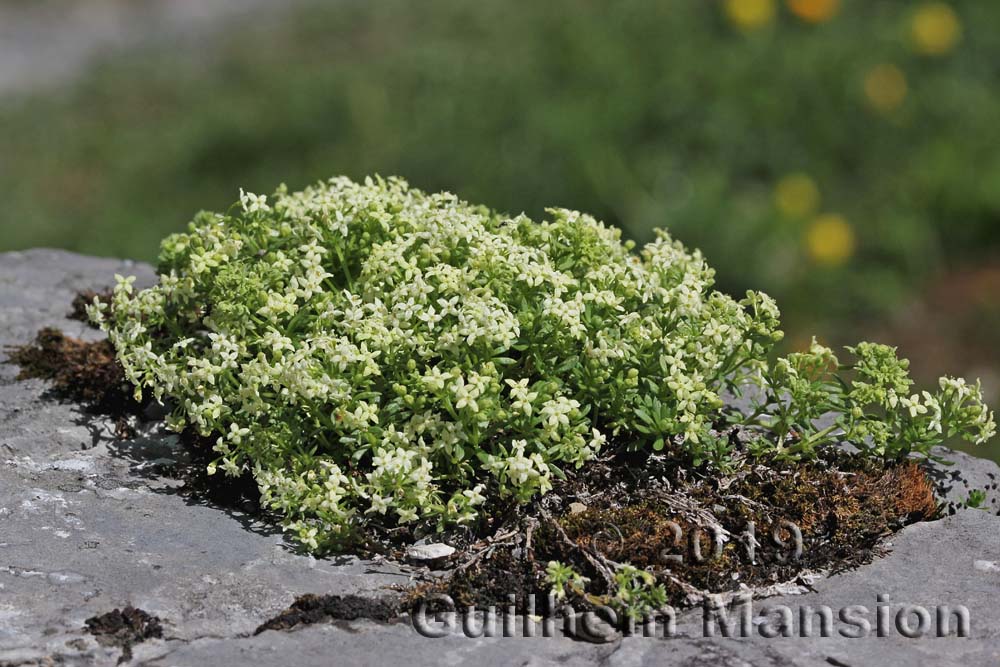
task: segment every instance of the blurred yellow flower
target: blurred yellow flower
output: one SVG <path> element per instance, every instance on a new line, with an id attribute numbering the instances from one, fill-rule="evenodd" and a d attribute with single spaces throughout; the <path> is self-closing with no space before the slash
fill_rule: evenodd
<path id="1" fill-rule="evenodd" d="M 962 27 L 959 18 L 950 6 L 942 2 L 931 2 L 921 5 L 913 15 L 910 26 L 913 43 L 918 52 L 928 55 L 942 55 L 950 52 L 961 38 Z"/>
<path id="2" fill-rule="evenodd" d="M 785 217 L 796 218 L 804 217 L 815 213 L 820 203 L 820 192 L 813 179 L 804 173 L 791 173 L 781 178 L 776 185 L 774 191 L 774 201 L 777 208 Z"/>
<path id="3" fill-rule="evenodd" d="M 764 26 L 772 21 L 776 11 L 775 0 L 725 0 L 724 7 L 725 13 L 730 22 L 744 30 L 751 30 Z"/>
<path id="4" fill-rule="evenodd" d="M 829 266 L 838 266 L 844 263 L 853 255 L 856 243 L 854 230 L 841 215 L 829 213 L 821 215 L 815 218 L 806 231 L 805 242 L 807 253 L 814 262 Z"/>
<path id="5" fill-rule="evenodd" d="M 906 98 L 908 90 L 907 80 L 903 72 L 896 66 L 892 64 L 879 64 L 872 68 L 866 75 L 864 81 L 864 91 L 871 105 L 879 112 L 888 113 L 898 108 Z"/>
<path id="6" fill-rule="evenodd" d="M 821 23 L 829 20 L 836 15 L 839 10 L 840 0 L 786 0 L 787 6 L 791 12 L 804 21 L 812 23 Z"/>

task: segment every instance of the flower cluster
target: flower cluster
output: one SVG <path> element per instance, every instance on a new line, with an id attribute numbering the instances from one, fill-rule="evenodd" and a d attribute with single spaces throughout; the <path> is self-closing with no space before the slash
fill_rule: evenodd
<path id="1" fill-rule="evenodd" d="M 637 255 L 617 231 L 582 213 L 554 208 L 543 221 L 504 216 L 444 194 L 424 194 L 400 180 L 336 178 L 293 194 L 282 187 L 271 198 L 244 192 L 228 214 L 200 213 L 185 232 L 162 241 L 158 285 L 136 292 L 130 278 L 121 278 L 110 304 L 96 300 L 89 313 L 107 331 L 130 382 L 175 406 L 169 424 L 211 437 L 217 457 L 208 472 L 253 473 L 266 505 L 284 516 L 287 528 L 310 550 L 336 549 L 365 521 L 451 523 L 474 520 L 489 491 L 526 501 L 548 490 L 563 468 L 583 466 L 608 440 L 661 450 L 667 440 L 686 448 L 696 461 L 725 449 L 713 428 L 720 418 L 723 391 L 754 380 L 794 387 L 803 364 L 789 359 L 771 369 L 764 359 L 780 336 L 777 307 L 768 296 L 751 292 L 740 302 L 711 289 L 714 274 L 698 251 L 690 252 L 663 232 Z M 939 433 L 948 421 L 979 420 L 984 438 L 991 427 L 972 389 L 953 382 L 932 399 L 908 394 L 902 381 L 878 375 L 878 383 L 857 387 L 866 401 L 883 404 Z M 850 425 L 860 437 L 880 437 L 863 412 Z M 795 400 L 813 401 L 807 386 Z"/>

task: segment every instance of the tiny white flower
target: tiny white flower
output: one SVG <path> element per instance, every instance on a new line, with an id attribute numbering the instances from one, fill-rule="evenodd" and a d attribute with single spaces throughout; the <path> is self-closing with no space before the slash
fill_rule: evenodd
<path id="1" fill-rule="evenodd" d="M 244 191 L 241 187 L 240 192 L 240 200 L 243 210 L 248 213 L 262 212 L 266 212 L 270 211 L 270 207 L 266 203 L 267 197 L 263 195 L 257 195 L 253 193 Z"/>

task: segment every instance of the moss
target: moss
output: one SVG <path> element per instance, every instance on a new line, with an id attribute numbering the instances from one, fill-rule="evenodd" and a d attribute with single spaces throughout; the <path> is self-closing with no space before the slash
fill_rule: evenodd
<path id="1" fill-rule="evenodd" d="M 400 604 L 398 599 L 390 598 L 371 599 L 354 595 L 314 595 L 308 594 L 296 598 L 290 607 L 262 624 L 254 631 L 255 636 L 267 630 L 287 630 L 300 625 L 313 624 L 330 620 L 352 620 L 363 618 L 384 621 L 390 621 L 400 613 Z"/>
<path id="2" fill-rule="evenodd" d="M 880 540 L 906 523 L 934 518 L 937 512 L 932 483 L 918 463 L 862 460 L 831 451 L 826 459 L 808 463 L 759 465 L 743 477 L 679 481 L 669 490 L 655 474 L 643 477 L 642 466 L 625 468 L 638 478 L 631 484 L 622 484 L 622 473 L 599 480 L 569 480 L 549 495 L 562 496 L 562 511 L 550 517 L 542 507 L 527 511 L 515 540 L 511 538 L 434 583 L 410 591 L 412 603 L 433 593 L 448 593 L 461 607 L 506 604 L 509 593 L 522 603 L 530 592 L 543 599 L 550 590 L 545 578 L 546 564 L 553 559 L 566 564 L 590 579 L 586 595 L 575 601 L 583 606 L 608 603 L 615 585 L 601 571 L 600 563 L 627 564 L 654 574 L 658 584 L 665 586 L 671 604 L 684 606 L 692 592 L 719 593 L 736 590 L 740 585 L 763 586 L 792 579 L 805 570 L 842 570 L 874 558 Z M 571 499 L 588 496 L 591 503 L 582 508 Z M 750 523 L 758 545 L 750 552 Z M 801 533 L 801 549 L 795 548 L 794 533 Z M 528 545 L 526 525 L 535 526 Z"/>
<path id="3" fill-rule="evenodd" d="M 140 609 L 128 606 L 120 610 L 116 609 L 108 613 L 88 618 L 85 622 L 86 629 L 94 636 L 101 645 L 119 647 L 122 651 L 118 664 L 132 661 L 132 647 L 151 638 L 160 638 L 164 635 L 160 619 Z"/>

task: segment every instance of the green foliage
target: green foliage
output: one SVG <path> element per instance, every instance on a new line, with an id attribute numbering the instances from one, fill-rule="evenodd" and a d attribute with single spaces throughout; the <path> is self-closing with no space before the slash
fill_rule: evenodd
<path id="1" fill-rule="evenodd" d="M 968 498 L 963 503 L 965 507 L 973 509 L 989 509 L 984 506 L 987 496 L 985 491 L 981 489 L 974 489 L 970 491 Z"/>
<path id="2" fill-rule="evenodd" d="M 218 460 L 209 467 L 235 476 L 250 469 L 260 487 L 264 504 L 284 515 L 287 527 L 308 549 L 325 550 L 342 545 L 365 521 L 448 523 L 472 521 L 489 492 L 526 502 L 551 489 L 552 477 L 584 464 L 608 443 L 638 449 L 680 449 L 694 467 L 705 461 L 730 466 L 731 445 L 716 427 L 726 419 L 752 424 L 762 433 L 762 451 L 807 457 L 835 431 L 815 424 L 824 413 L 834 412 L 836 427 L 872 454 L 890 456 L 919 451 L 953 433 L 981 443 L 995 427 L 977 389 L 945 377 L 938 394 L 906 397 L 911 381 L 891 348 L 863 343 L 852 350 L 858 358 L 850 384 L 834 372 L 838 360 L 822 346 L 768 364 L 768 354 L 781 336 L 777 306 L 767 295 L 750 291 L 740 302 L 711 289 L 714 275 L 698 251 L 689 252 L 663 230 L 636 255 L 617 229 L 575 211 L 551 208 L 545 221 L 501 215 L 444 193 L 428 195 L 398 180 L 335 178 L 298 193 L 280 187 L 271 199 L 245 192 L 227 214 L 200 213 L 187 231 L 162 241 L 159 284 L 135 293 L 131 279 L 120 278 L 111 304 L 95 301 L 90 315 L 106 329 L 129 380 L 176 406 L 170 423 L 215 438 Z M 764 398 L 751 417 L 727 409 L 722 396 L 754 384 Z"/>
<path id="3" fill-rule="evenodd" d="M 614 580 L 616 587 L 612 601 L 615 605 L 622 609 L 634 620 L 639 620 L 664 608 L 667 604 L 668 597 L 664 585 L 656 583 L 656 577 L 651 573 L 626 564 L 618 567 L 614 574 Z"/>
<path id="4" fill-rule="evenodd" d="M 930 457 L 932 447 L 956 436 L 978 445 L 995 435 L 994 415 L 984 406 L 980 384 L 971 387 L 961 378 L 941 377 L 937 392 L 908 393 L 913 383 L 908 374 L 908 360 L 897 358 L 895 347 L 864 342 L 848 349 L 856 358 L 855 365 L 841 365 L 832 351 L 814 341 L 808 353 L 794 353 L 776 361 L 763 375 L 764 400 L 759 402 L 750 419 L 741 421 L 766 427 L 775 436 L 779 452 L 785 455 L 812 455 L 818 446 L 844 439 L 874 455 L 890 458 L 899 458 L 915 452 Z M 786 447 L 786 442 L 793 433 L 796 441 Z"/>
<path id="5" fill-rule="evenodd" d="M 979 0 L 950 1 L 960 22 L 961 38 L 948 52 L 928 54 L 915 47 L 911 34 L 917 2 L 842 0 L 839 13 L 815 25 L 783 9 L 752 32 L 728 22 L 723 2 L 573 1 L 530 3 L 391 0 L 377 3 L 342 3 L 218 35 L 208 56 L 152 52 L 110 64 L 67 96 L 47 96 L 7 110 L 0 123 L 8 246 L 51 244 L 145 259 L 152 244 L 200 206 L 227 205 L 235 182 L 263 189 L 282 179 L 301 185 L 330 174 L 402 173 L 418 175 L 424 188 L 455 188 L 463 197 L 513 212 L 568 202 L 619 226 L 641 242 L 666 223 L 678 237 L 704 250 L 720 269 L 723 288 L 760 287 L 780 300 L 786 313 L 836 334 L 846 321 L 896 307 L 950 258 L 984 258 L 1000 241 L 1000 157 L 995 149 L 1000 102 L 996 89 L 1000 6 Z M 837 224 L 815 225 L 823 212 L 841 214 L 855 243 L 838 246 Z M 837 289 L 821 314 L 809 308 L 817 292 Z"/>
<path id="6" fill-rule="evenodd" d="M 549 561 L 546 570 L 546 580 L 556 601 L 565 599 L 568 593 L 601 604 L 608 604 L 625 612 L 632 620 L 641 620 L 665 608 L 668 601 L 667 591 L 663 584 L 658 584 L 655 576 L 651 573 L 627 564 L 614 564 L 611 589 L 606 596 L 594 596 L 586 592 L 586 585 L 591 581 L 577 572 L 573 568 L 558 561 Z"/>
<path id="7" fill-rule="evenodd" d="M 585 594 L 585 587 L 589 580 L 578 573 L 570 566 L 557 561 L 550 561 L 546 568 L 546 582 L 550 585 L 553 596 L 557 600 L 562 600 L 566 598 L 567 592 L 581 596 Z"/>

